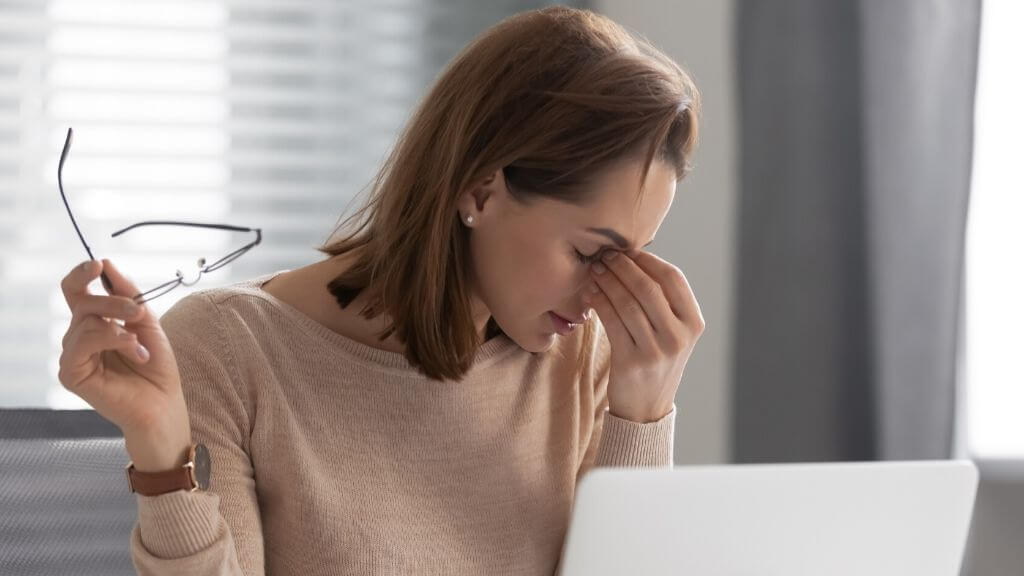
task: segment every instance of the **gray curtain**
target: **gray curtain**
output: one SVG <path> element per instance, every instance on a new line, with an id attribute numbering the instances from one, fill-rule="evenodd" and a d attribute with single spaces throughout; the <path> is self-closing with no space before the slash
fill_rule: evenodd
<path id="1" fill-rule="evenodd" d="M 736 326 L 733 454 L 738 462 L 948 458 L 952 455 L 959 314 L 971 157 L 980 0 L 887 1 L 883 0 L 738 0 L 737 9 L 742 171 Z"/>

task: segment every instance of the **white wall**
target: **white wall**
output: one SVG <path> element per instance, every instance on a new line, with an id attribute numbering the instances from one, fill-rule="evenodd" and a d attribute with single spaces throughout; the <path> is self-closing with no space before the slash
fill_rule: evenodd
<path id="1" fill-rule="evenodd" d="M 646 37 L 690 73 L 702 95 L 703 107 L 700 141 L 691 175 L 679 185 L 673 205 L 659 232 L 652 250 L 683 269 L 700 304 L 707 327 L 688 364 L 677 396 L 675 459 L 677 465 L 730 462 L 732 321 L 733 311 L 735 206 L 739 179 L 735 133 L 737 126 L 733 41 L 733 0 L 598 0 L 590 7 Z"/>

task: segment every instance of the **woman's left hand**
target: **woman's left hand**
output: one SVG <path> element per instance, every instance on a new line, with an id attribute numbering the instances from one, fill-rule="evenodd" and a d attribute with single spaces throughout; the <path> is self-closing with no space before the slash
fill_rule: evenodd
<path id="1" fill-rule="evenodd" d="M 705 326 L 699 305 L 684 275 L 679 268 L 653 254 L 642 251 L 617 252 L 609 250 L 602 260 L 590 266 L 593 283 L 584 289 L 584 302 L 596 312 L 605 328 L 611 345 L 610 371 L 607 392 L 610 413 L 617 417 L 637 422 L 650 422 L 658 420 L 670 412 L 688 359 Z"/>

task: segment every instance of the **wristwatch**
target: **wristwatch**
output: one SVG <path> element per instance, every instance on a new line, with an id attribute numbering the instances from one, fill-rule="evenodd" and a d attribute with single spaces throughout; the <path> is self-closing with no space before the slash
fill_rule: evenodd
<path id="1" fill-rule="evenodd" d="M 125 467 L 130 492 L 148 496 L 154 496 L 180 490 L 185 490 L 192 492 L 199 490 L 205 491 L 209 488 L 210 470 L 210 460 L 209 453 L 205 445 L 201 443 L 193 443 L 190 448 L 187 462 L 180 467 L 165 471 L 157 472 L 143 472 L 135 469 L 133 461 Z"/>

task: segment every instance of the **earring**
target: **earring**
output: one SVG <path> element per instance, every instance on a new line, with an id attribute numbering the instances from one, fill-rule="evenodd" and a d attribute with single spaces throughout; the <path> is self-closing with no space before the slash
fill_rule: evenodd
<path id="1" fill-rule="evenodd" d="M 468 224 L 472 224 L 474 220 L 473 216 L 471 215 L 467 215 L 465 219 L 466 223 Z"/>

